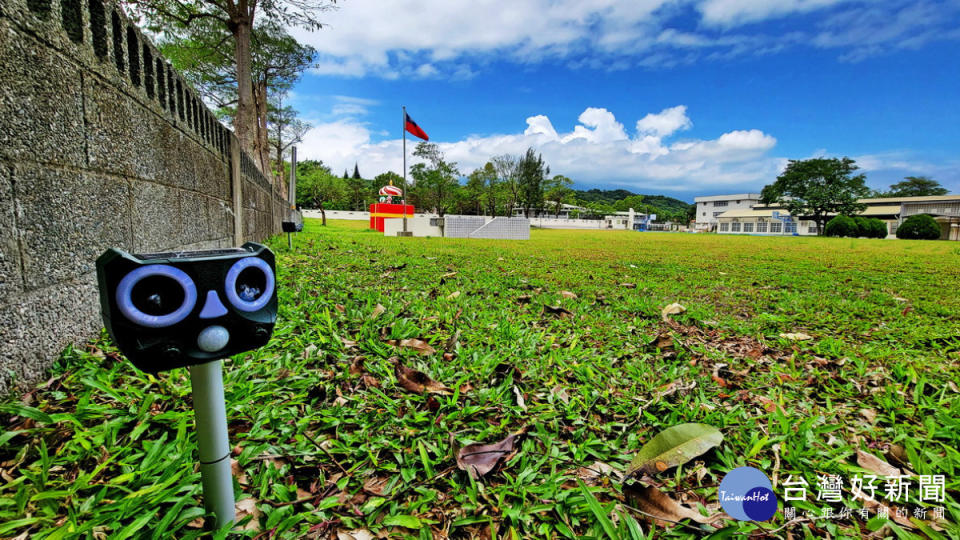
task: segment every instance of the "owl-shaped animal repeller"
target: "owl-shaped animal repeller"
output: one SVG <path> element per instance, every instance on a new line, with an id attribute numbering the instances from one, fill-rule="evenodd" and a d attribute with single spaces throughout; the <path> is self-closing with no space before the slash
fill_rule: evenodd
<path id="1" fill-rule="evenodd" d="M 202 251 L 141 254 L 134 255 L 110 248 L 97 259 L 97 268 L 102 312 L 105 325 L 113 340 L 132 363 L 141 370 L 152 373 L 205 363 L 263 346 L 269 341 L 277 316 L 277 302 L 274 254 L 265 246 L 250 242 L 240 248 Z"/>

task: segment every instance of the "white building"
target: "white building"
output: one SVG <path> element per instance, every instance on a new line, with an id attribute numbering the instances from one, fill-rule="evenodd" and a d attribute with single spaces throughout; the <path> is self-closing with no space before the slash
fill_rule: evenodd
<path id="1" fill-rule="evenodd" d="M 695 229 L 702 231 L 716 231 L 718 223 L 717 218 L 725 212 L 733 210 L 749 210 L 760 201 L 760 194 L 752 193 L 745 193 L 741 194 L 695 197 L 696 211 Z"/>
<path id="2" fill-rule="evenodd" d="M 909 216 L 922 213 L 931 215 L 941 227 L 941 239 L 960 240 L 960 194 L 939 196 L 874 198 L 858 200 L 868 207 L 856 216 L 880 219 L 887 224 L 888 237 L 895 237 L 897 227 Z M 793 217 L 784 209 L 776 205 L 765 205 L 757 204 L 747 209 L 728 210 L 716 216 L 718 223 L 717 232 L 723 234 L 780 235 L 796 235 L 801 236 L 818 235 L 817 224 L 808 216 Z"/>

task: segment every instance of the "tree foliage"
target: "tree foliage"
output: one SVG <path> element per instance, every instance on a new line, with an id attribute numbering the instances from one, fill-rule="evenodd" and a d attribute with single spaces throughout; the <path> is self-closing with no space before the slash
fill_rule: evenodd
<path id="1" fill-rule="evenodd" d="M 414 181 L 413 185 L 410 189 L 410 198 L 415 201 L 415 204 L 425 210 L 434 209 L 441 217 L 445 214 L 455 198 L 455 194 L 459 187 L 458 179 L 460 174 L 455 163 L 446 161 L 444 156 L 436 144 L 427 142 L 419 142 L 413 153 L 414 156 L 421 158 L 425 161 L 414 165 L 410 168 L 410 174 Z"/>
<path id="2" fill-rule="evenodd" d="M 321 28 L 320 14 L 334 7 L 335 0 L 122 0 L 125 5 L 153 31 L 171 39 L 187 37 L 194 39 L 212 36 L 219 48 L 227 44 L 232 45 L 234 74 L 237 87 L 236 113 L 234 120 L 234 130 L 242 149 L 254 156 L 258 155 L 257 142 L 257 100 L 255 94 L 255 81 L 252 76 L 254 43 L 253 36 L 258 20 L 278 28 L 296 26 L 314 30 Z M 224 39 L 220 37 L 228 34 L 230 38 Z M 264 97 L 262 104 L 267 104 Z"/>
<path id="3" fill-rule="evenodd" d="M 518 186 L 518 202 L 523 209 L 524 215 L 529 218 L 531 210 L 542 208 L 544 201 L 544 187 L 545 179 L 551 170 L 543 161 L 541 155 L 535 153 L 533 148 L 528 148 L 523 158 L 518 162 L 516 175 Z"/>
<path id="4" fill-rule="evenodd" d="M 544 196 L 545 200 L 550 202 L 553 206 L 554 215 L 559 217 L 563 204 L 573 201 L 574 191 L 572 188 L 573 180 L 563 175 L 556 175 L 546 183 L 546 190 Z"/>
<path id="5" fill-rule="evenodd" d="M 846 157 L 841 159 L 831 158 L 817 158 L 805 160 L 790 160 L 787 167 L 774 183 L 764 187 L 761 193 L 761 201 L 766 204 L 776 203 L 787 209 L 793 217 L 808 216 L 816 222 L 819 234 L 823 233 L 828 216 L 834 214 L 856 214 L 867 206 L 856 201 L 868 195 L 869 191 L 865 184 L 865 177 L 861 174 L 853 175 L 858 168 L 853 160 Z"/>
<path id="6" fill-rule="evenodd" d="M 948 195 L 948 190 L 942 187 L 940 183 L 934 180 L 924 176 L 907 176 L 903 181 L 890 185 L 890 191 L 884 196 L 894 197 L 933 196 Z"/>

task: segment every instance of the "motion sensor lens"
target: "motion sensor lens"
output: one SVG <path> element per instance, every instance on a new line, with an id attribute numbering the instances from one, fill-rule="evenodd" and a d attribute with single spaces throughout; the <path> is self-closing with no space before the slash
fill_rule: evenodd
<path id="1" fill-rule="evenodd" d="M 261 268 L 257 267 L 249 267 L 240 272 L 236 282 L 235 291 L 238 297 L 245 302 L 253 302 L 260 298 L 266 290 L 267 280 L 266 276 Z"/>
<path id="2" fill-rule="evenodd" d="M 185 292 L 181 284 L 172 278 L 167 276 L 154 275 L 146 277 L 135 284 L 131 292 L 131 299 L 134 306 L 139 310 L 147 315 L 158 316 L 167 315 L 175 311 L 182 305 L 185 298 Z"/>

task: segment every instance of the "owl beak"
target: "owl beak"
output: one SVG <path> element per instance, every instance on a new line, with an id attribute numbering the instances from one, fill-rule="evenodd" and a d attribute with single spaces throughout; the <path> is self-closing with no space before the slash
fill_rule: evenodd
<path id="1" fill-rule="evenodd" d="M 216 291 L 214 290 L 208 291 L 205 303 L 199 315 L 199 319 L 210 319 L 220 317 L 227 314 L 229 312 L 220 300 Z"/>

